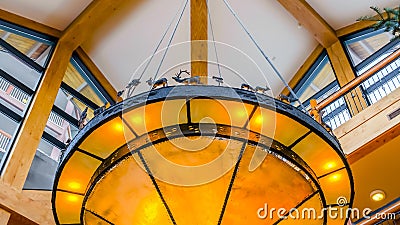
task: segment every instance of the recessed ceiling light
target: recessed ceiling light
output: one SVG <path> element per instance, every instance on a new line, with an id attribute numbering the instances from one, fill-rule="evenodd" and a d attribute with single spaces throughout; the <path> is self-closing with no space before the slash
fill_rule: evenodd
<path id="1" fill-rule="evenodd" d="M 370 196 L 372 200 L 377 202 L 380 201 L 384 200 L 386 196 L 384 191 L 380 190 L 375 190 L 371 192 Z"/>

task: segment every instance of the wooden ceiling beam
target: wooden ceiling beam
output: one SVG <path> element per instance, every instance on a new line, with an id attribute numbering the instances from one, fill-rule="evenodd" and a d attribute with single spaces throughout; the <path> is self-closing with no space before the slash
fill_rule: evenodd
<path id="1" fill-rule="evenodd" d="M 58 30 L 45 25 L 37 22 L 12 13 L 4 10 L 0 9 L 0 19 L 29 29 L 54 37 L 59 38 L 61 35 L 61 31 Z"/>
<path id="2" fill-rule="evenodd" d="M 208 8 L 206 0 L 191 0 L 191 13 L 190 17 L 191 25 L 191 72 L 192 76 L 199 76 L 202 84 L 207 84 L 208 70 L 208 33 Z"/>
<path id="3" fill-rule="evenodd" d="M 67 42 L 74 49 L 78 48 L 93 32 L 97 28 L 107 20 L 113 12 L 118 11 L 119 7 L 125 0 L 93 0 L 73 22 L 63 31 L 60 41 Z"/>
<path id="4" fill-rule="evenodd" d="M 305 0 L 277 0 L 301 25 L 309 31 L 320 44 L 324 47 L 329 47 L 333 44 L 338 41 L 338 39 L 334 30 Z"/>

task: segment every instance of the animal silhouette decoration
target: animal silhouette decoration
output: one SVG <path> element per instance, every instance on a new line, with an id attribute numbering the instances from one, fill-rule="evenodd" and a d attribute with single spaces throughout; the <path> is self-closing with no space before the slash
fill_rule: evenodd
<path id="1" fill-rule="evenodd" d="M 243 83 L 242 85 L 241 83 L 241 89 L 250 91 L 264 94 L 268 91 L 270 90 L 270 88 L 266 86 L 264 87 L 256 86 L 258 87 L 254 88 L 248 84 Z"/>
<path id="2" fill-rule="evenodd" d="M 222 84 L 223 84 L 223 78 L 222 77 L 212 76 L 212 80 L 213 79 L 217 82 L 219 86 Z"/>
<path id="3" fill-rule="evenodd" d="M 297 101 L 297 99 L 293 97 L 285 96 L 287 95 L 280 94 L 278 97 L 279 100 L 288 104 L 290 104 Z"/>
<path id="4" fill-rule="evenodd" d="M 131 97 L 133 93 L 133 92 L 137 86 L 141 83 L 139 79 L 133 79 L 131 82 L 130 81 L 126 87 L 127 91 L 127 98 Z"/>
<path id="5" fill-rule="evenodd" d="M 152 90 L 160 86 L 164 87 L 168 86 L 168 85 L 167 81 L 168 82 L 167 78 L 162 78 L 154 81 L 150 76 L 150 79 L 146 81 L 149 86 L 152 86 Z"/>
<path id="6" fill-rule="evenodd" d="M 184 73 L 188 75 L 191 73 L 186 70 L 180 70 L 180 72 L 174 75 L 177 75 L 174 77 L 172 77 L 176 82 L 186 84 L 186 85 L 191 84 L 200 84 L 200 77 L 198 76 L 191 77 L 185 78 L 181 78 L 181 75 Z"/>
<path id="7" fill-rule="evenodd" d="M 257 86 L 255 89 L 255 92 L 261 93 L 265 93 L 270 90 L 272 90 L 270 88 L 266 86 L 264 87 Z"/>
<path id="8" fill-rule="evenodd" d="M 241 89 L 251 91 L 253 91 L 254 93 L 255 89 L 253 87 L 248 84 L 243 83 L 242 85 L 241 83 Z"/>

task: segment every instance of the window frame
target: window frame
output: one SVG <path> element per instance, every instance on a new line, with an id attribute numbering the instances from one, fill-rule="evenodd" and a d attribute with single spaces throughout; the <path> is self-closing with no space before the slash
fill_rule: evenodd
<path id="1" fill-rule="evenodd" d="M 299 97 L 304 93 L 299 94 L 300 91 L 306 91 L 304 90 L 301 89 L 306 88 L 309 83 L 313 81 L 318 74 L 319 73 L 315 73 L 315 72 L 320 65 L 326 60 L 326 61 L 330 62 L 330 58 L 328 54 L 326 49 L 324 49 L 318 56 L 304 74 L 300 80 L 295 86 L 293 89 L 294 93 Z M 335 77 L 335 81 L 332 82 L 309 98 L 304 102 L 301 103 L 307 108 L 310 105 L 309 100 L 320 97 L 333 87 L 334 83 L 338 83 L 336 73 L 333 67 L 332 66 L 332 70 Z M 291 97 L 295 97 L 291 94 L 290 95 Z M 316 76 L 312 77 L 314 73 L 315 75 Z M 322 69 L 321 67 L 319 70 Z"/>
<path id="2" fill-rule="evenodd" d="M 37 90 L 44 76 L 44 73 L 47 67 L 51 57 L 54 51 L 54 47 L 56 44 L 56 38 L 28 29 L 24 27 L 13 24 L 0 19 L 0 28 L 6 31 L 37 41 L 47 44 L 51 47 L 50 51 L 44 66 L 40 65 L 30 58 L 28 57 L 13 46 L 4 40 L 0 38 L 0 46 L 3 48 L 17 60 L 39 73 L 40 76 L 36 85 L 33 90 L 27 86 L 20 81 L 16 79 L 11 75 L 1 69 L 0 70 L 0 76 L 14 86 L 20 89 L 26 93 L 31 97 L 24 110 L 22 113 L 22 116 L 10 109 L 6 106 L 0 103 L 0 113 L 10 118 L 18 124 L 16 129 L 12 135 L 9 144 L 9 148 L 0 160 L 0 173 L 3 173 L 6 165 L 11 155 L 11 150 L 15 143 L 18 135 L 21 131 L 23 123 L 33 103 L 32 99 L 37 92 Z"/>
<path id="3" fill-rule="evenodd" d="M 369 36 L 366 38 L 370 37 L 374 35 L 380 34 L 385 32 L 384 29 L 375 30 L 374 28 L 367 28 L 360 30 L 344 36 L 339 38 L 339 39 L 342 44 L 347 56 L 351 63 L 351 65 L 354 71 L 356 76 L 360 76 L 356 73 L 364 68 L 369 65 L 375 60 L 377 59 L 387 51 L 397 45 L 400 44 L 400 39 L 396 39 L 388 43 L 372 54 L 362 61 L 356 65 L 354 65 L 354 63 L 350 53 L 347 47 L 347 45 L 350 41 L 350 43 L 365 39 L 364 35 L 368 35 Z"/>

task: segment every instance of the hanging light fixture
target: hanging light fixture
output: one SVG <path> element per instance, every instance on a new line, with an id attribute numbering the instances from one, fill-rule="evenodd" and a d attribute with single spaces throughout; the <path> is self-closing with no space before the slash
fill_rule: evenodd
<path id="1" fill-rule="evenodd" d="M 293 106 L 263 94 L 248 90 L 219 86 L 195 85 L 183 85 L 157 88 L 126 99 L 96 116 L 84 127 L 70 143 L 56 175 L 52 201 L 56 224 L 114 224 L 119 225 L 146 224 L 228 224 L 340 224 L 347 223 L 346 211 L 353 203 L 354 187 L 350 168 L 337 140 L 318 123 L 302 111 Z"/>

